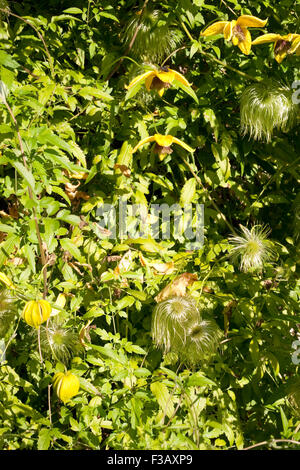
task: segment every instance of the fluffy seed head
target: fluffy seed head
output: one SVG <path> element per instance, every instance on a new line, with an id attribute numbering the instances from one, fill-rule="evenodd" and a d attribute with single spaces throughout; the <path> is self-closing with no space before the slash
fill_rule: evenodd
<path id="1" fill-rule="evenodd" d="M 186 345 L 182 353 L 181 358 L 183 361 L 189 364 L 197 364 L 202 360 L 211 356 L 215 353 L 219 343 L 222 333 L 216 323 L 212 320 L 202 320 L 199 322 L 195 323 L 188 328 L 187 336 L 187 340 Z"/>
<path id="2" fill-rule="evenodd" d="M 154 310 L 152 320 L 152 337 L 156 346 L 162 349 L 165 354 L 170 351 L 174 352 L 178 352 L 182 350 L 186 342 L 187 331 L 190 324 L 195 322 L 200 321 L 200 314 L 192 298 L 188 297 L 179 297 L 175 296 L 158 303 Z"/>
<path id="3" fill-rule="evenodd" d="M 295 125 L 299 108 L 298 105 L 293 103 L 292 98 L 292 91 L 287 87 L 278 82 L 271 80 L 265 80 L 251 85 L 246 88 L 242 94 L 240 101 L 240 113 L 241 131 L 242 135 L 249 134 L 250 137 L 256 140 L 263 140 L 270 143 L 275 128 L 285 132 Z"/>
<path id="4" fill-rule="evenodd" d="M 159 10 L 145 9 L 141 19 L 140 15 L 134 15 L 134 17 L 129 23 L 124 32 L 123 39 L 126 44 L 129 45 L 138 27 L 136 38 L 131 49 L 131 51 L 135 56 L 151 62 L 152 63 L 159 63 L 174 50 L 176 49 L 183 38 L 183 34 L 169 23 L 164 14 Z"/>
<path id="5" fill-rule="evenodd" d="M 241 236 L 232 236 L 229 238 L 232 248 L 232 254 L 233 258 L 240 258 L 240 269 L 245 272 L 252 270 L 261 270 L 266 262 L 272 259 L 274 255 L 274 251 L 271 243 L 267 238 L 270 232 L 268 227 L 261 225 L 255 225 L 250 229 L 244 226 L 240 225 L 241 231 Z"/>
<path id="6" fill-rule="evenodd" d="M 41 348 L 44 355 L 49 357 L 54 356 L 54 359 L 58 360 L 65 364 L 67 364 L 73 356 L 78 354 L 82 348 L 79 338 L 79 335 L 70 329 L 65 328 L 53 321 L 49 326 L 41 326 L 40 333 Z"/>

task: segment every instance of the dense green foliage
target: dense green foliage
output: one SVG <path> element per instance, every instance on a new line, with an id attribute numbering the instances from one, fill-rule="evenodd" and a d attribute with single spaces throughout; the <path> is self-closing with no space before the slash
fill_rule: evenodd
<path id="1" fill-rule="evenodd" d="M 231 21 L 244 14 L 269 20 L 263 28 L 250 28 L 252 39 L 267 33 L 300 33 L 300 0 L 148 0 L 62 0 L 1 2 L 0 97 L 0 269 L 17 288 L 0 283 L 0 330 L 3 355 L 0 367 L 0 449 L 241 449 L 266 441 L 260 448 L 300 448 L 300 398 L 299 365 L 292 358 L 294 343 L 300 333 L 297 253 L 299 246 L 299 120 L 290 128 L 276 128 L 268 143 L 240 134 L 240 99 L 246 87 L 264 79 L 276 80 L 289 90 L 298 78 L 300 55 L 290 54 L 279 64 L 274 58 L 274 44 L 255 45 L 247 56 L 222 36 L 200 37 L 202 30 L 216 21 Z M 183 272 L 195 275 L 187 288 L 204 319 L 215 322 L 222 333 L 217 352 L 194 364 L 172 353 L 165 354 L 152 343 L 151 324 L 157 294 Z M 116 204 L 122 196 L 131 204 L 142 204 L 146 213 L 151 204 L 204 204 L 204 244 L 200 250 L 187 250 L 185 240 L 171 235 L 165 240 L 112 238 L 97 225 L 101 204 Z M 240 232 L 240 225 L 250 228 L 255 224 L 268 225 L 272 257 L 265 256 L 260 269 L 241 270 L 239 257 L 232 257 L 231 237 Z M 193 87 L 170 86 L 161 97 L 153 90 L 148 92 L 142 82 L 131 93 L 125 89 L 135 77 L 162 64 L 181 73 Z M 27 301 L 46 298 L 53 307 L 60 293 L 64 300 L 38 330 L 25 322 L 21 314 Z M 139 141 L 154 134 L 173 135 L 195 150 L 192 154 L 176 144 L 162 160 L 148 144 L 131 153 Z M 66 368 L 80 379 L 80 390 L 68 403 L 61 402 L 52 387 L 53 376 Z"/>

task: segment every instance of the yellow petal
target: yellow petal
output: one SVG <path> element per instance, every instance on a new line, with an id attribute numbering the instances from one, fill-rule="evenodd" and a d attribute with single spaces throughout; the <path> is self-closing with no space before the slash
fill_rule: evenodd
<path id="1" fill-rule="evenodd" d="M 234 35 L 232 37 L 232 42 L 234 46 L 237 46 L 239 42 L 239 40 L 238 36 Z"/>
<path id="2" fill-rule="evenodd" d="M 162 147 L 169 147 L 173 142 L 174 137 L 170 135 L 167 135 L 155 134 L 154 137 L 155 140 L 158 145 Z"/>
<path id="3" fill-rule="evenodd" d="M 300 53 L 300 35 L 295 35 L 293 36 L 297 36 L 294 40 L 293 38 L 291 49 L 290 47 L 289 53 L 293 53 L 296 52 L 298 56 Z"/>
<path id="4" fill-rule="evenodd" d="M 141 81 L 143 81 L 148 77 L 152 75 L 155 76 L 155 72 L 151 71 L 146 72 L 134 78 L 126 88 L 128 89 L 132 88 L 135 84 Z"/>
<path id="5" fill-rule="evenodd" d="M 205 37 L 208 36 L 215 35 L 223 33 L 224 29 L 224 27 L 230 22 L 226 21 L 220 21 L 214 23 L 203 31 L 200 35 Z"/>
<path id="6" fill-rule="evenodd" d="M 186 86 L 191 87 L 191 85 L 186 79 L 183 75 L 176 71 L 173 71 L 175 78 L 175 79 L 181 83 Z"/>
<path id="7" fill-rule="evenodd" d="M 283 39 L 279 34 L 270 33 L 257 37 L 252 43 L 252 45 L 262 44 L 266 43 L 275 42 L 278 40 Z"/>
<path id="8" fill-rule="evenodd" d="M 279 63 L 281 63 L 285 57 L 286 57 L 287 53 L 286 51 L 281 51 L 275 54 L 275 60 Z"/>
<path id="9" fill-rule="evenodd" d="M 245 34 L 245 39 L 241 41 L 239 41 L 238 46 L 240 48 L 241 52 L 247 55 L 249 55 L 251 51 L 251 35 L 249 31 L 245 28 L 245 30 L 243 30 L 244 36 Z"/>
<path id="10" fill-rule="evenodd" d="M 224 37 L 226 40 L 230 40 L 232 37 L 232 33 L 234 25 L 235 27 L 236 21 L 234 20 L 232 21 L 227 23 L 224 29 L 223 34 L 224 32 Z"/>
<path id="11" fill-rule="evenodd" d="M 43 322 L 47 320 L 50 316 L 52 308 L 49 302 L 45 300 L 41 300 L 38 302 L 41 308 L 42 312 Z"/>
<path id="12" fill-rule="evenodd" d="M 168 83 L 172 83 L 175 77 L 175 75 L 173 71 L 169 69 L 168 72 L 162 71 L 160 71 L 156 72 L 156 76 L 163 82 Z"/>
<path id="13" fill-rule="evenodd" d="M 29 316 L 28 315 L 32 308 L 32 306 L 34 303 L 34 301 L 28 301 L 25 305 L 25 306 L 22 313 L 22 317 L 23 317 L 26 322 L 27 320 L 25 319 Z"/>
<path id="14" fill-rule="evenodd" d="M 43 321 L 43 317 L 41 309 L 38 303 L 39 302 L 34 302 L 33 306 L 32 304 L 31 317 L 31 326 L 38 328 L 39 326 Z"/>
<path id="15" fill-rule="evenodd" d="M 185 143 L 179 139 L 175 137 L 173 137 L 173 143 L 175 143 L 179 145 L 185 149 L 186 150 L 190 152 L 194 152 L 195 150 L 193 149 Z"/>
<path id="16" fill-rule="evenodd" d="M 164 93 L 165 89 L 163 88 L 162 87 L 159 91 L 158 89 L 158 93 L 160 97 L 162 97 Z"/>
<path id="17" fill-rule="evenodd" d="M 282 37 L 282 39 L 286 40 L 287 41 L 292 42 L 299 37 L 300 37 L 300 35 L 299 34 L 289 33 L 289 34 Z"/>
<path id="18" fill-rule="evenodd" d="M 155 140 L 155 136 L 149 136 L 151 137 L 147 137 L 141 140 L 134 148 L 131 152 L 132 153 L 133 153 L 139 148 L 143 145 L 149 142 L 151 142 Z"/>
<path id="19" fill-rule="evenodd" d="M 156 75 L 154 71 L 153 73 L 150 73 L 152 74 L 148 76 L 145 80 L 145 84 L 147 91 L 150 91 L 151 90 L 151 86 L 152 82 Z"/>
<path id="20" fill-rule="evenodd" d="M 256 17 L 249 15 L 243 15 L 239 17 L 237 21 L 237 25 L 241 26 L 250 27 L 264 27 L 266 24 L 268 20 L 269 19 L 263 20 L 262 20 Z"/>

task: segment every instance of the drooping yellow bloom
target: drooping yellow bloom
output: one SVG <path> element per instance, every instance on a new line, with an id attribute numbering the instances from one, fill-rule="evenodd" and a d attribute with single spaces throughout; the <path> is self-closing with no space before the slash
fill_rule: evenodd
<path id="1" fill-rule="evenodd" d="M 227 21 L 220 21 L 214 23 L 203 31 L 200 35 L 205 37 L 219 34 L 223 34 L 225 39 L 229 41 L 230 39 L 234 45 L 239 47 L 239 48 L 244 54 L 249 55 L 251 49 L 251 45 L 252 41 L 250 32 L 248 31 L 248 27 L 264 27 L 268 20 L 262 20 L 256 17 L 249 15 L 241 15 L 237 20 Z"/>
<path id="2" fill-rule="evenodd" d="M 48 301 L 44 300 L 40 300 L 36 301 L 32 300 L 32 301 L 27 302 L 22 313 L 23 318 L 27 324 L 36 328 L 49 319 L 51 312 L 51 307 Z"/>
<path id="3" fill-rule="evenodd" d="M 80 383 L 78 377 L 69 371 L 65 373 L 61 372 L 56 373 L 53 379 L 53 386 L 56 393 L 59 399 L 65 403 L 78 393 L 80 387 Z"/>
<path id="4" fill-rule="evenodd" d="M 147 91 L 156 90 L 161 97 L 166 89 L 171 87 L 172 83 L 176 80 L 186 86 L 191 87 L 190 83 L 185 79 L 185 77 L 178 72 L 167 67 L 163 67 L 158 70 L 149 71 L 142 74 L 133 79 L 130 84 L 126 88 L 129 90 L 138 83 L 144 81 Z"/>
<path id="5" fill-rule="evenodd" d="M 12 282 L 4 273 L 0 272 L 0 281 L 1 281 L 8 287 L 12 289 L 15 289 L 16 288 L 14 284 Z"/>
<path id="6" fill-rule="evenodd" d="M 154 152 L 158 154 L 161 161 L 168 154 L 172 153 L 171 144 L 175 143 L 179 145 L 189 152 L 194 152 L 194 149 L 193 149 L 182 141 L 174 136 L 168 135 L 155 134 L 155 135 L 142 139 L 134 148 L 132 151 L 133 154 L 139 148 L 143 145 L 149 142 L 156 142 L 155 149 L 154 147 Z"/>
<path id="7" fill-rule="evenodd" d="M 261 36 L 256 39 L 251 43 L 254 45 L 274 42 L 274 52 L 275 58 L 278 63 L 281 63 L 288 53 L 289 54 L 296 53 L 296 55 L 300 55 L 300 34 L 293 34 L 291 33 L 286 35 L 280 36 L 282 35 L 272 33 L 268 33 Z"/>

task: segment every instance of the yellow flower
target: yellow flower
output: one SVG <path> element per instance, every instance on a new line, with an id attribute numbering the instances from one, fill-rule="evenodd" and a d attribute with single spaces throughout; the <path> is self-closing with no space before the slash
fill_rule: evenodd
<path id="1" fill-rule="evenodd" d="M 175 143 L 179 145 L 185 149 L 190 152 L 195 152 L 192 148 L 179 139 L 170 135 L 155 134 L 155 135 L 142 139 L 134 148 L 131 153 L 133 153 L 140 147 L 146 143 L 155 141 L 156 143 L 154 150 L 154 152 L 158 154 L 161 161 L 168 154 L 172 153 L 171 144 Z"/>
<path id="2" fill-rule="evenodd" d="M 269 33 L 259 37 L 252 42 L 253 45 L 262 44 L 267 43 L 274 42 L 274 52 L 275 58 L 278 63 L 281 63 L 287 54 L 291 54 L 296 52 L 296 55 L 300 55 L 300 34 L 292 34 L 292 33 L 282 36 L 278 34 Z"/>
<path id="3" fill-rule="evenodd" d="M 17 288 L 15 286 L 10 280 L 4 273 L 0 272 L 0 281 L 1 281 L 8 287 L 12 289 L 13 289 Z"/>
<path id="4" fill-rule="evenodd" d="M 27 324 L 36 328 L 37 328 L 50 317 L 51 311 L 51 307 L 48 301 L 44 300 L 40 300 L 36 301 L 32 300 L 32 301 L 27 302 L 22 313 L 23 318 Z"/>
<path id="5" fill-rule="evenodd" d="M 69 371 L 65 373 L 61 372 L 56 373 L 53 379 L 53 386 L 56 393 L 59 399 L 65 403 L 78 393 L 80 387 L 80 383 L 78 377 Z"/>
<path id="6" fill-rule="evenodd" d="M 129 90 L 138 83 L 144 81 L 147 91 L 156 90 L 160 96 L 162 96 L 166 88 L 170 88 L 175 79 L 186 86 L 191 87 L 190 83 L 185 79 L 185 77 L 178 72 L 167 67 L 163 67 L 158 70 L 149 71 L 142 74 L 133 79 L 130 84 L 126 88 Z"/>
<path id="7" fill-rule="evenodd" d="M 248 31 L 248 27 L 264 27 L 268 20 L 262 20 L 256 17 L 249 15 L 241 15 L 237 20 L 227 21 L 221 21 L 214 23 L 203 31 L 200 36 L 208 36 L 220 34 L 223 34 L 225 39 L 229 41 L 230 39 L 234 45 L 239 47 L 239 48 L 244 54 L 249 55 L 251 48 L 251 44 L 252 42 L 250 32 Z"/>

